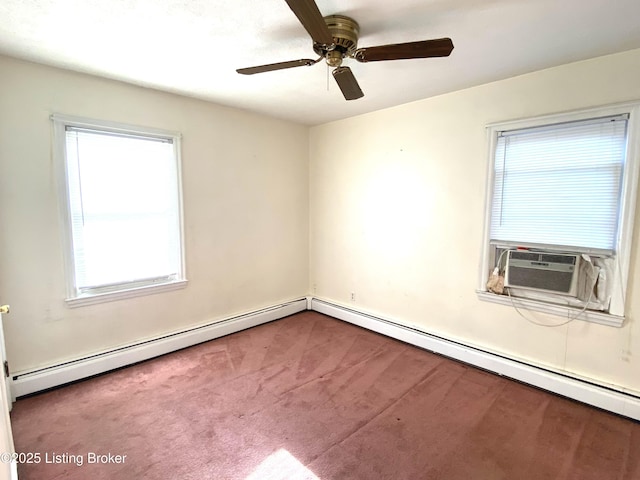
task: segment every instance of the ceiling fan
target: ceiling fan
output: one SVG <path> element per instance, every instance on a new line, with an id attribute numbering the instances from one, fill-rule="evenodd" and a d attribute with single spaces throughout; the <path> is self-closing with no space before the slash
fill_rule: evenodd
<path id="1" fill-rule="evenodd" d="M 329 66 L 335 67 L 332 73 L 346 100 L 360 99 L 364 94 L 350 68 L 346 66 L 341 66 L 344 58 L 348 57 L 364 63 L 365 62 L 449 56 L 454 47 L 451 38 L 444 38 L 363 48 L 357 48 L 359 26 L 356 21 L 346 16 L 338 15 L 322 16 L 314 0 L 285 0 L 313 40 L 313 49 L 320 57 L 316 59 L 301 59 L 238 69 L 237 73 L 248 75 L 302 66 L 311 66 L 324 59 Z"/>

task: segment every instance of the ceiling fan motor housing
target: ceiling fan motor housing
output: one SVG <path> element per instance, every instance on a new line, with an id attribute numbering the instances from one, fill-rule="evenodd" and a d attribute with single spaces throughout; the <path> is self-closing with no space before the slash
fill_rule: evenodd
<path id="1" fill-rule="evenodd" d="M 325 45 L 314 43 L 313 48 L 316 53 L 325 58 L 328 64 L 333 67 L 341 66 L 342 60 L 345 56 L 352 56 L 357 47 L 359 31 L 359 26 L 356 21 L 348 17 L 340 15 L 332 15 L 323 18 L 334 40 L 334 47 L 331 51 Z"/>

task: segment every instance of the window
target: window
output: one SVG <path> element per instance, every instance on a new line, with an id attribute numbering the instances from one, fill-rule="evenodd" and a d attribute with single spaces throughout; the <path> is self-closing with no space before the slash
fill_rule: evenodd
<path id="1" fill-rule="evenodd" d="M 621 325 L 624 318 L 624 297 L 628 272 L 638 167 L 637 152 L 634 146 L 637 142 L 639 108 L 637 103 L 489 126 L 490 168 L 487 183 L 487 199 L 482 281 L 478 292 L 481 299 L 510 304 L 516 296 L 520 306 L 566 316 L 582 312 L 581 318 L 611 325 Z M 582 288 L 588 295 L 565 294 L 543 286 L 547 276 L 552 283 L 561 277 L 543 268 L 573 269 L 553 262 L 552 266 L 539 264 L 540 257 L 575 263 L 576 273 L 574 282 L 582 282 Z M 496 299 L 499 295 L 488 293 L 487 280 L 496 272 L 507 279 L 506 289 L 507 299 Z M 519 283 L 508 283 L 509 272 L 518 275 Z M 510 270 L 508 266 L 516 264 L 519 268 Z M 516 259 L 511 265 L 507 260 Z"/>
<path id="2" fill-rule="evenodd" d="M 53 115 L 54 133 L 61 180 L 61 188 L 67 249 L 68 305 L 77 306 L 150 293 L 185 286 L 183 262 L 179 150 L 179 135 L 171 133 Z"/>

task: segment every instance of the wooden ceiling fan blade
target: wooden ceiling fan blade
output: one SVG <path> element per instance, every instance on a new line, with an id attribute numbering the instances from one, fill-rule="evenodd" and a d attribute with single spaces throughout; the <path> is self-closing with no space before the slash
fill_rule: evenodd
<path id="1" fill-rule="evenodd" d="M 346 100 L 354 100 L 363 97 L 364 95 L 354 75 L 349 67 L 339 67 L 334 69 L 332 73 L 336 81 Z"/>
<path id="2" fill-rule="evenodd" d="M 362 62 L 395 60 L 421 58 L 442 57 L 449 56 L 454 47 L 451 38 L 441 38 L 429 40 L 378 46 L 363 48 L 356 50 L 354 57 L 357 61 Z"/>
<path id="3" fill-rule="evenodd" d="M 318 62 L 321 58 L 317 60 L 307 59 L 302 59 L 296 60 L 263 65 L 245 68 L 237 69 L 237 73 L 245 75 L 249 75 L 266 72 L 285 69 L 303 66 L 308 66 L 313 65 Z"/>
<path id="4" fill-rule="evenodd" d="M 312 38 L 314 42 L 328 46 L 333 44 L 333 38 L 314 0 L 285 0 L 291 9 Z"/>

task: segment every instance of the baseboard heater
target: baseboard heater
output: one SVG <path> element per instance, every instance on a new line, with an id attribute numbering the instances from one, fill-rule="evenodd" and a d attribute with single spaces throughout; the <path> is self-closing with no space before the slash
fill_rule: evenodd
<path id="1" fill-rule="evenodd" d="M 636 395 L 565 374 L 532 365 L 502 356 L 441 337 L 385 319 L 326 301 L 313 298 L 310 309 L 433 352 L 492 372 L 589 405 L 640 421 L 640 397 Z"/>
<path id="2" fill-rule="evenodd" d="M 130 365 L 162 355 L 272 321 L 303 311 L 307 310 L 307 299 L 305 298 L 223 319 L 189 329 L 88 356 L 39 369 L 15 373 L 12 378 L 12 391 L 14 399 L 23 396 L 56 387 Z"/>
<path id="3" fill-rule="evenodd" d="M 385 319 L 320 299 L 309 297 L 224 319 L 176 333 L 37 370 L 14 373 L 12 387 L 14 398 L 27 395 L 106 372 L 272 321 L 306 310 L 313 310 L 387 336 L 500 375 L 624 416 L 640 421 L 640 397 L 633 394 L 521 362 L 441 337 Z"/>

